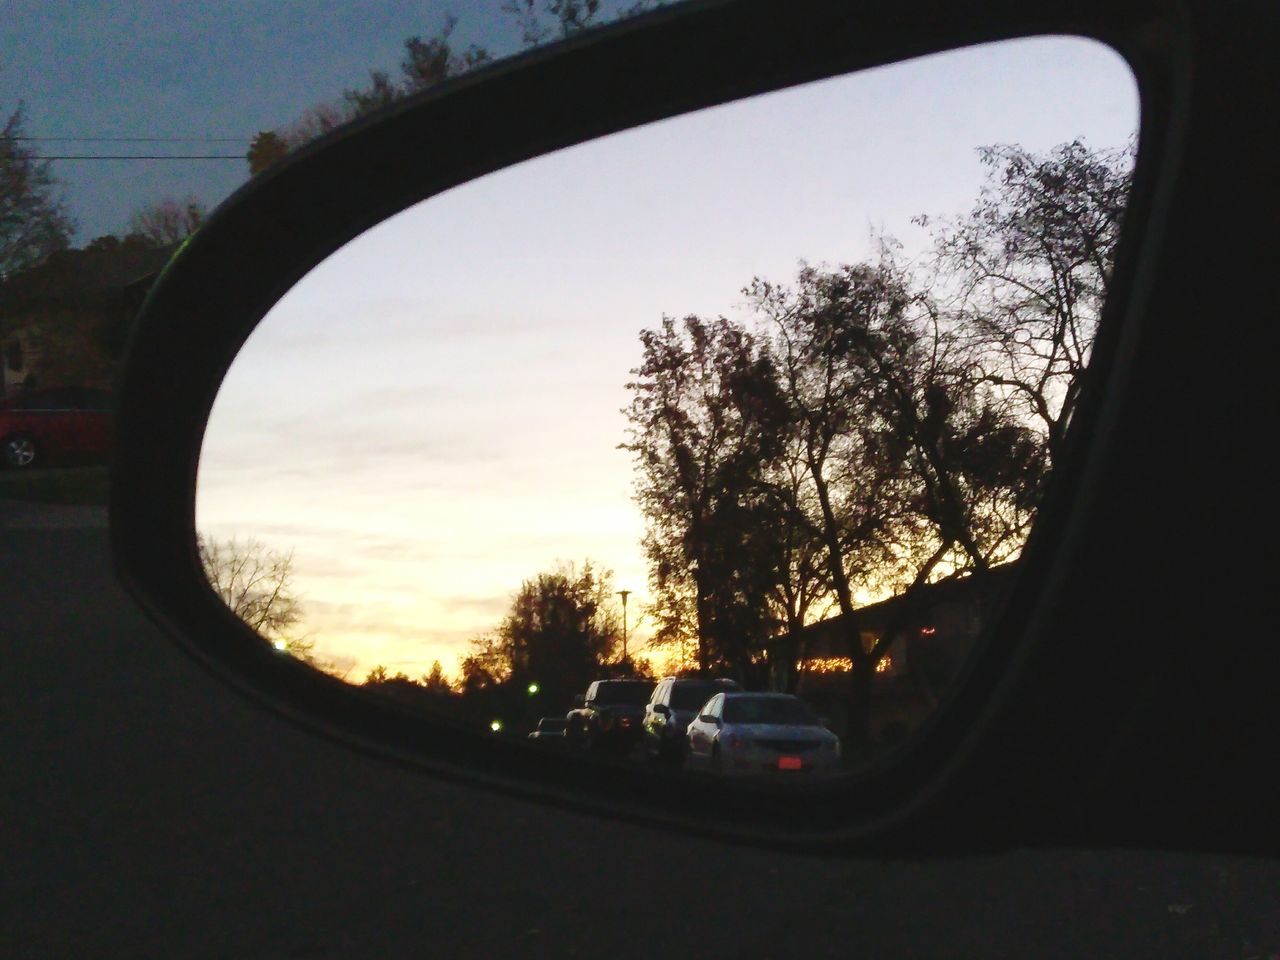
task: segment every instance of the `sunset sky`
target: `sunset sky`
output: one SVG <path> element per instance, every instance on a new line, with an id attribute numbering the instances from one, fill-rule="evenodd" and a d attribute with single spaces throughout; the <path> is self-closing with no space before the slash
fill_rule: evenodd
<path id="1" fill-rule="evenodd" d="M 911 216 L 959 214 L 973 203 L 981 178 L 976 145 L 1015 142 L 1039 151 L 1081 135 L 1094 147 L 1120 147 L 1137 127 L 1137 99 L 1127 66 L 1106 48 L 1083 40 L 1039 39 L 957 52 L 780 93 L 631 131 L 513 167 L 422 203 L 373 229 L 320 265 L 274 308 L 237 359 L 216 402 L 202 455 L 197 526 L 215 538 L 249 537 L 294 554 L 295 582 L 318 653 L 360 678 L 377 663 L 419 677 L 438 658 L 452 675 L 469 638 L 496 625 L 521 581 L 564 561 L 591 559 L 615 571 L 615 587 L 633 590 L 630 609 L 636 645 L 645 641 L 646 572 L 639 546 L 643 523 L 631 500 L 632 464 L 623 450 L 628 372 L 639 360 L 637 333 L 668 314 L 739 315 L 742 287 L 755 276 L 790 281 L 799 261 L 838 263 L 869 256 L 874 232 L 885 230 L 919 253 L 928 239 Z"/>

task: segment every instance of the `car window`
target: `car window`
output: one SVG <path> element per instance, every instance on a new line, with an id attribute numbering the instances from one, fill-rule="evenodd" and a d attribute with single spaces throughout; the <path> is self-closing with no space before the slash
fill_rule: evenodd
<path id="1" fill-rule="evenodd" d="M 649 705 L 654 705 L 667 702 L 667 696 L 671 686 L 670 681 L 663 681 L 656 685 L 650 698 Z"/>
<path id="2" fill-rule="evenodd" d="M 779 697 L 756 697 L 744 696 L 730 699 L 725 702 L 723 717 L 726 722 L 749 724 L 818 725 L 818 719 L 811 709 L 801 701 L 793 698 Z"/>
<path id="3" fill-rule="evenodd" d="M 600 684 L 596 694 L 597 703 L 611 705 L 632 705 L 641 706 L 648 702 L 651 688 L 649 684 L 641 682 L 629 682 L 615 681 Z"/>
<path id="4" fill-rule="evenodd" d="M 673 707 L 680 710 L 695 710 L 717 693 L 717 685 L 713 683 L 686 683 L 674 685 L 671 701 Z"/>

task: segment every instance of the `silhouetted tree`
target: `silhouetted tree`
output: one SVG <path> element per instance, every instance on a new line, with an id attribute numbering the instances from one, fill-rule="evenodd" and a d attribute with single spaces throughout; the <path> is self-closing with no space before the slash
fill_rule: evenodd
<path id="1" fill-rule="evenodd" d="M 635 372 L 628 447 L 637 453 L 637 496 L 648 522 L 645 539 L 661 639 L 695 627 L 704 669 L 720 622 L 729 634 L 747 637 L 762 622 L 736 617 L 766 597 L 787 642 L 772 644 L 776 682 L 789 685 L 788 667 L 800 657 L 797 638 L 810 612 L 830 602 L 842 615 L 852 667 L 848 736 L 864 737 L 873 673 L 925 585 L 946 576 L 983 575 L 990 567 L 1018 556 L 1075 406 L 1096 334 L 1129 187 L 1132 151 L 1092 151 L 1075 141 L 1038 156 L 1014 145 L 983 148 L 989 178 L 969 215 L 936 225 L 933 276 L 900 265 L 888 239 L 874 262 L 830 268 L 803 267 L 792 287 L 757 280 L 745 291 L 761 325 L 755 339 L 736 324 L 692 322 L 642 334 L 644 364 Z M 893 620 L 868 643 L 858 617 L 861 604 L 888 594 L 903 596 Z M 760 357 L 772 382 L 744 393 L 732 387 L 744 356 Z M 741 398 L 779 396 L 784 413 L 753 421 L 744 411 L 776 410 L 777 400 L 744 407 Z"/>
<path id="2" fill-rule="evenodd" d="M 141 234 L 131 232 L 123 235 L 105 234 L 94 238 L 87 243 L 83 249 L 91 253 L 98 252 L 112 254 L 154 250 L 157 246 L 151 239 Z"/>
<path id="3" fill-rule="evenodd" d="M 599 678 L 618 657 L 622 625 L 613 606 L 612 575 L 587 561 L 580 569 L 568 564 L 524 582 L 514 598 L 509 612 L 495 631 L 471 640 L 471 652 L 462 663 L 462 688 L 464 692 L 500 687 L 523 691 L 531 684 L 537 684 L 544 702 L 565 705 L 593 680 Z"/>
<path id="4" fill-rule="evenodd" d="M 976 369 L 1018 415 L 1040 425 L 1051 460 L 1061 455 L 1062 440 L 1076 405 L 1106 296 L 1132 175 L 1133 145 L 1123 150 L 1092 150 L 1078 139 L 1037 155 L 1017 145 L 986 146 L 978 151 L 988 174 L 977 204 L 966 216 L 936 224 L 937 264 L 943 286 L 954 297 L 951 311 L 970 340 Z"/>
<path id="5" fill-rule="evenodd" d="M 450 17 L 438 33 L 425 39 L 420 36 L 407 38 L 404 45 L 405 55 L 400 65 L 402 80 L 400 90 L 406 95 L 422 91 L 491 61 L 493 57 L 487 49 L 473 44 L 461 50 L 456 49 L 452 41 L 452 34 L 457 22 L 455 17 Z"/>
<path id="6" fill-rule="evenodd" d="M 381 108 L 398 99 L 401 93 L 388 74 L 383 71 L 370 71 L 370 81 L 367 87 L 351 89 L 344 92 L 343 97 L 350 110 L 350 116 L 359 116 Z"/>
<path id="7" fill-rule="evenodd" d="M 344 91 L 341 100 L 312 107 L 295 122 L 278 131 L 258 132 L 247 156 L 251 175 L 257 174 L 296 148 L 354 119 L 493 61 L 495 56 L 488 48 L 474 44 L 461 48 L 452 39 L 458 20 L 451 15 L 434 34 L 406 38 L 398 78 L 384 70 L 370 70 L 368 84 Z M 561 39 L 603 22 L 600 0 L 509 0 L 502 9 L 512 15 L 521 33 L 520 44 L 526 48 Z M 661 0 L 640 0 L 619 11 L 613 19 L 623 19 L 660 6 Z"/>
<path id="8" fill-rule="evenodd" d="M 75 227 L 67 214 L 48 160 L 43 160 L 25 137 L 23 109 L 21 104 L 9 114 L 0 130 L 0 281 L 39 263 L 52 253 L 67 248 Z"/>
<path id="9" fill-rule="evenodd" d="M 747 291 L 758 311 L 776 331 L 775 352 L 807 476 L 808 495 L 792 521 L 811 530 L 822 545 L 828 583 L 844 622 L 852 667 L 849 736 L 863 737 L 874 669 L 894 636 L 886 629 L 874 643 L 865 645 L 858 619 L 859 596 L 915 592 L 941 572 L 982 571 L 1020 549 L 1035 508 L 1025 491 L 1038 488 L 1044 453 L 1036 435 L 987 394 L 983 379 L 973 374 L 964 339 L 944 325 L 930 296 L 918 290 L 885 250 L 879 262 L 829 269 L 802 268 L 794 289 L 756 281 Z"/>
<path id="10" fill-rule="evenodd" d="M 385 106 L 401 98 L 427 89 L 493 60 L 487 49 L 473 44 L 462 50 L 456 49 L 451 37 L 458 21 L 450 15 L 436 34 L 427 37 L 413 36 L 404 41 L 404 57 L 400 64 L 400 81 L 395 81 L 386 71 L 372 70 L 368 86 L 347 90 L 344 94 L 344 100 L 350 109 L 350 116 L 359 116 Z"/>
<path id="11" fill-rule="evenodd" d="M 166 198 L 150 206 L 137 211 L 130 218 L 128 239 L 138 239 L 157 247 L 162 247 L 180 243 L 196 231 L 206 219 L 207 211 L 194 196 L 181 201 L 171 198 Z"/>
<path id="12" fill-rule="evenodd" d="M 435 661 L 431 673 L 415 680 L 401 670 L 391 674 L 384 665 L 378 665 L 369 671 L 361 686 L 382 696 L 388 697 L 413 708 L 439 711 L 445 698 L 454 698 L 454 691 L 444 676 L 439 661 Z M 450 701 L 448 713 L 452 714 L 455 704 Z"/>
<path id="13" fill-rule="evenodd" d="M 803 666 L 805 657 L 803 627 L 820 607 L 829 603 L 831 585 L 821 542 L 814 527 L 806 518 L 815 515 L 816 503 L 808 476 L 803 439 L 794 422 L 788 422 L 783 455 L 768 472 L 764 489 L 771 502 L 767 516 L 773 521 L 767 535 L 773 538 L 778 559 L 775 581 L 769 600 L 776 635 L 769 647 L 770 684 L 779 691 L 794 692 L 803 677 L 798 668 Z"/>
<path id="14" fill-rule="evenodd" d="M 871 676 L 877 651 L 864 649 L 854 616 L 858 595 L 867 591 L 901 550 L 906 530 L 897 522 L 902 514 L 904 445 L 875 414 L 876 387 L 872 374 L 851 344 L 868 336 L 890 337 L 898 333 L 911 298 L 895 277 L 868 267 L 848 267 L 832 273 L 805 267 L 793 289 L 757 279 L 746 291 L 758 314 L 774 332 L 781 388 L 788 405 L 800 474 L 792 477 L 794 507 L 789 519 L 796 532 L 819 544 L 818 558 L 847 630 L 849 653 L 856 677 Z M 856 693 L 864 700 L 869 688 Z"/>
<path id="15" fill-rule="evenodd" d="M 563 39 L 593 25 L 601 6 L 600 0 L 507 0 L 502 9 L 516 19 L 521 29 L 523 45 L 527 47 L 537 46 L 555 39 Z"/>
<path id="16" fill-rule="evenodd" d="M 250 175 L 256 175 L 274 163 L 284 158 L 289 152 L 289 145 L 281 135 L 274 131 L 269 130 L 258 132 L 252 140 L 246 157 L 249 168 Z"/>
<path id="17" fill-rule="evenodd" d="M 723 318 L 711 322 L 692 315 L 679 322 L 665 317 L 660 329 L 641 331 L 642 363 L 631 372 L 628 441 L 621 446 L 635 454 L 636 500 L 646 519 L 644 546 L 650 565 L 651 611 L 657 622 L 654 643 L 671 644 L 689 636 L 696 640 L 700 670 L 716 668 L 742 675 L 750 667 L 750 649 L 772 631 L 767 599 L 776 586 L 784 558 L 775 534 L 778 500 L 769 494 L 764 478 L 782 452 L 785 415 L 770 354 L 749 332 Z"/>
<path id="18" fill-rule="evenodd" d="M 323 670 L 325 666 L 314 656 L 314 642 L 294 631 L 302 619 L 301 603 L 292 586 L 292 553 L 274 550 L 253 539 L 242 541 L 234 539 L 220 541 L 198 536 L 197 546 L 206 577 L 217 594 L 232 612 L 267 640 L 286 652 Z"/>
<path id="19" fill-rule="evenodd" d="M 429 673 L 422 678 L 421 683 L 427 693 L 435 695 L 451 695 L 455 692 L 452 685 L 444 673 L 440 661 L 435 660 Z"/>
<path id="20" fill-rule="evenodd" d="M 345 105 L 338 103 L 321 103 L 310 108 L 287 129 L 287 138 L 292 146 L 300 146 L 346 124 L 354 116 Z"/>

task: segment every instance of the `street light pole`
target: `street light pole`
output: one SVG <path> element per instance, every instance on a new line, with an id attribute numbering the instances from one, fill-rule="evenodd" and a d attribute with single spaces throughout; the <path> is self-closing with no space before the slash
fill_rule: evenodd
<path id="1" fill-rule="evenodd" d="M 622 599 L 623 613 L 623 662 L 627 661 L 627 599 L 631 591 L 627 590 L 622 590 L 617 592 Z"/>

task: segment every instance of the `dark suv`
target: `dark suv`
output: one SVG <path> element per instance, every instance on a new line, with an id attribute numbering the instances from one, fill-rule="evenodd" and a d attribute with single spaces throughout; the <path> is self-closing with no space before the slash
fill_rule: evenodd
<path id="1" fill-rule="evenodd" d="M 628 753 L 639 740 L 646 705 L 654 686 L 653 681 L 637 679 L 597 680 L 591 683 L 585 695 L 575 697 L 576 708 L 567 714 L 567 737 L 572 743 L 592 749 L 621 753 Z"/>
<path id="2" fill-rule="evenodd" d="M 111 437 L 110 397 L 105 391 L 86 388 L 68 387 L 33 390 L 22 393 L 0 405 L 0 463 L 10 468 L 28 468 L 56 461 L 106 461 L 110 447 Z"/>
<path id="3" fill-rule="evenodd" d="M 667 677 L 658 682 L 645 709 L 642 725 L 642 739 L 647 756 L 680 764 L 687 747 L 686 729 L 699 710 L 711 697 L 721 692 L 742 690 L 741 685 L 730 679 L 708 679 Z"/>

